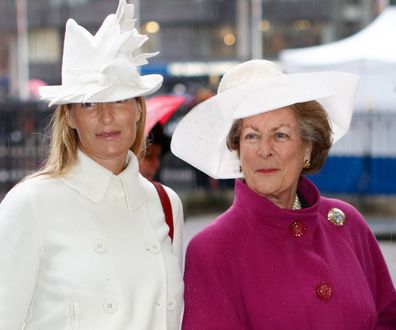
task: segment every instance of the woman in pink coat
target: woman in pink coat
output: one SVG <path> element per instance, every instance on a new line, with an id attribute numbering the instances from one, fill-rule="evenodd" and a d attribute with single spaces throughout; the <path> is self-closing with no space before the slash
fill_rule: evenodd
<path id="1" fill-rule="evenodd" d="M 381 329 L 396 329 L 396 292 L 377 242 L 360 213 L 352 206 L 339 200 L 322 197 L 316 186 L 303 175 L 319 171 L 326 158 L 332 143 L 344 135 L 350 123 L 358 77 L 346 73 L 330 72 L 284 75 L 275 64 L 264 60 L 253 60 L 234 67 L 222 78 L 217 96 L 199 105 L 180 123 L 173 136 L 172 150 L 178 156 L 214 178 L 242 178 L 235 181 L 235 196 L 232 206 L 192 240 L 187 248 L 185 278 L 185 308 L 183 326 L 184 330 L 283 329 L 358 330 Z"/>

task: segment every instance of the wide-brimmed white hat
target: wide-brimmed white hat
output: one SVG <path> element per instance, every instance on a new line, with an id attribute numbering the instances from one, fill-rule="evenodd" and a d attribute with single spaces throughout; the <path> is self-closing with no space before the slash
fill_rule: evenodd
<path id="1" fill-rule="evenodd" d="M 217 95 L 196 106 L 181 120 L 173 134 L 171 145 L 172 152 L 177 156 L 208 175 L 216 179 L 222 179 L 242 177 L 240 170 L 240 162 L 236 151 L 230 151 L 225 144 L 227 136 L 234 120 L 243 118 L 270 111 L 301 102 L 316 100 L 324 107 L 328 114 L 333 132 L 333 142 L 337 141 L 345 134 L 349 127 L 353 110 L 353 105 L 358 83 L 358 76 L 353 74 L 341 72 L 321 72 L 286 74 L 275 64 L 266 60 L 252 60 L 235 66 L 225 74 L 219 85 Z"/>
<path id="2" fill-rule="evenodd" d="M 135 28 L 134 9 L 133 4 L 127 4 L 126 0 L 120 0 L 116 13 L 108 15 L 95 35 L 93 35 L 84 28 L 76 23 L 73 19 L 69 19 L 66 24 L 62 66 L 62 85 L 40 87 L 39 92 L 42 99 L 49 102 L 49 106 L 56 104 L 95 102 L 111 102 L 151 94 L 160 88 L 163 80 L 162 75 L 154 74 L 141 76 L 137 67 L 147 63 L 147 58 L 157 55 L 159 53 L 149 53 L 135 54 L 148 38 L 144 35 L 139 34 Z"/>

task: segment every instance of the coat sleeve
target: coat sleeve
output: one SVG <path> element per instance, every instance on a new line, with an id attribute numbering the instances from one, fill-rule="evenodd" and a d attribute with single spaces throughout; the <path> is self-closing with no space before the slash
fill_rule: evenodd
<path id="1" fill-rule="evenodd" d="M 369 231 L 368 236 L 368 242 L 367 247 L 370 254 L 370 260 L 367 264 L 370 268 L 365 270 L 368 274 L 367 278 L 368 278 L 376 303 L 378 315 L 378 321 L 376 330 L 387 330 L 396 329 L 396 291 L 384 259 L 377 242 L 373 234 Z"/>
<path id="2" fill-rule="evenodd" d="M 171 202 L 172 208 L 173 219 L 174 227 L 174 233 L 172 246 L 174 254 L 178 257 L 179 261 L 180 268 L 183 269 L 183 236 L 184 220 L 183 209 L 181 201 L 177 194 L 174 191 L 167 187 L 165 187 Z"/>
<path id="3" fill-rule="evenodd" d="M 0 240 L 1 244 L 0 255 L 0 329 L 15 330 L 21 330 L 28 316 L 39 269 L 39 258 L 40 256 L 37 229 L 35 222 L 35 217 L 36 213 L 30 195 L 21 189 L 13 189 L 5 198 L 0 205 Z"/>
<path id="4" fill-rule="evenodd" d="M 367 282 L 370 288 L 377 310 L 377 321 L 376 330 L 385 330 L 396 329 L 396 292 L 390 274 L 376 238 L 368 226 L 366 221 L 360 213 L 355 208 L 350 208 L 350 219 L 353 219 L 355 225 L 349 240 L 354 243 L 354 250 L 360 261 L 363 270 L 366 276 Z"/>
<path id="5" fill-rule="evenodd" d="M 184 330 L 205 330 L 209 329 L 224 330 L 230 330 L 243 329 L 239 325 L 236 309 L 237 302 L 235 298 L 236 287 L 232 288 L 232 274 L 228 272 L 224 263 L 216 261 L 217 257 L 221 259 L 221 255 L 211 248 L 211 243 L 204 240 L 199 240 L 196 236 L 190 243 L 187 249 L 186 256 L 186 265 L 184 277 L 185 287 L 185 307 L 182 328 Z"/>

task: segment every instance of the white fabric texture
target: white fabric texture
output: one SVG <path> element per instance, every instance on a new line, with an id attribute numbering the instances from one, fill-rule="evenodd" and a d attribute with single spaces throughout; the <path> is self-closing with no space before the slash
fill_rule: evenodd
<path id="1" fill-rule="evenodd" d="M 59 179 L 40 177 L 28 180 L 19 184 L 11 190 L 0 205 L 0 240 L 3 246 L 0 252 L 0 329 L 21 330 L 25 322 L 25 330 L 78 330 L 179 329 L 183 304 L 182 257 L 182 245 L 183 215 L 181 201 L 173 191 L 166 186 L 172 205 L 174 220 L 174 240 L 172 246 L 159 197 L 154 186 L 138 173 L 138 163 L 134 153 L 129 153 L 130 160 L 126 169 L 116 176 L 79 151 L 77 164 L 67 176 Z"/>
<path id="2" fill-rule="evenodd" d="M 141 46 L 149 37 L 139 34 L 135 27 L 134 6 L 124 0 L 120 0 L 116 13 L 108 15 L 95 35 L 91 35 L 86 29 L 76 23 L 73 19 L 69 19 L 66 24 L 62 66 L 62 85 L 40 87 L 39 92 L 43 100 L 48 101 L 50 106 L 56 104 L 95 102 L 112 102 L 150 94 L 159 89 L 164 78 L 160 75 L 155 74 L 140 76 L 138 67 L 147 63 L 147 58 L 157 55 L 159 53 L 144 53 L 138 54 Z"/>

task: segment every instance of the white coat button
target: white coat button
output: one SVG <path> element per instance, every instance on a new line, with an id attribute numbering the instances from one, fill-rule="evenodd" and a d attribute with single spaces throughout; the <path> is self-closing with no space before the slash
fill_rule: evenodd
<path id="1" fill-rule="evenodd" d="M 176 299 L 172 298 L 169 298 L 167 304 L 167 309 L 169 310 L 173 310 L 176 306 Z"/>
<path id="2" fill-rule="evenodd" d="M 118 309 L 118 302 L 114 299 L 106 299 L 103 303 L 103 307 L 105 311 L 109 313 L 113 313 L 117 311 Z"/>
<path id="3" fill-rule="evenodd" d="M 155 303 L 155 307 L 158 309 L 160 309 L 162 305 L 160 301 L 158 301 Z"/>
<path id="4" fill-rule="evenodd" d="M 157 243 L 153 243 L 151 244 L 150 244 L 147 250 L 150 251 L 150 252 L 155 254 L 160 252 L 160 245 Z"/>
<path id="5" fill-rule="evenodd" d="M 94 250 L 98 253 L 105 253 L 107 249 L 107 246 L 104 240 L 98 240 L 94 242 Z"/>

